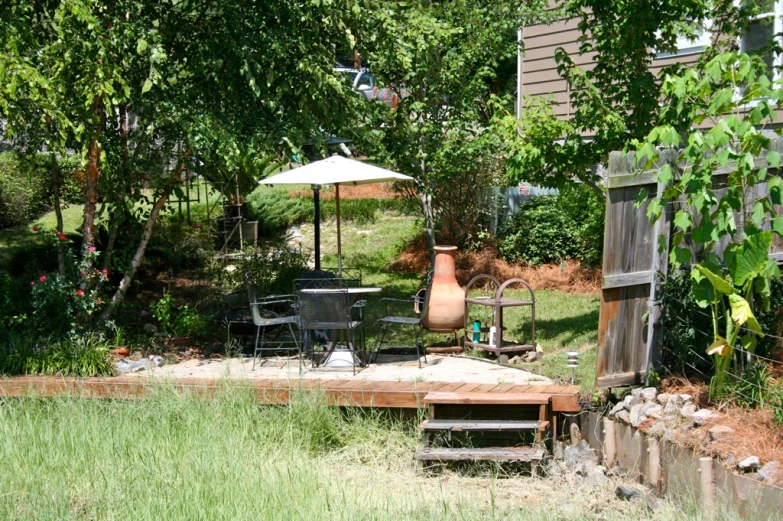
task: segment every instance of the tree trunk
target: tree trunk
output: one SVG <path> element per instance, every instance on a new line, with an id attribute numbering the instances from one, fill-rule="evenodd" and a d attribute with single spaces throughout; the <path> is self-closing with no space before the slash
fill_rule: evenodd
<path id="1" fill-rule="evenodd" d="M 88 149 L 88 161 L 85 173 L 85 198 L 83 232 L 82 255 L 83 257 L 90 246 L 94 246 L 95 240 L 95 219 L 97 211 L 99 168 L 100 151 L 99 146 L 99 138 L 105 122 L 105 115 L 101 108 L 102 99 L 97 95 L 93 101 L 92 111 L 99 117 L 100 124 L 97 130 L 91 138 Z"/>
<path id="2" fill-rule="evenodd" d="M 177 181 L 180 177 L 186 165 L 186 161 L 189 156 L 189 152 L 186 152 L 185 157 L 172 176 L 168 184 L 160 196 L 156 201 L 145 224 L 139 244 L 129 266 L 126 271 L 116 291 L 106 309 L 99 318 L 99 322 L 103 322 L 108 319 L 116 308 L 123 300 L 127 291 L 130 287 L 136 272 L 143 258 L 154 228 L 160 213 L 165 205 Z"/>
<path id="3" fill-rule="evenodd" d="M 52 182 L 53 198 L 53 204 L 57 223 L 56 227 L 58 234 L 62 234 L 64 225 L 63 220 L 60 197 L 60 193 L 62 181 L 61 182 L 62 175 L 55 155 L 51 153 Z M 58 248 L 58 269 L 61 276 L 65 277 L 65 262 L 63 253 L 61 248 Z"/>
<path id="4" fill-rule="evenodd" d="M 420 192 L 417 197 L 425 220 L 425 233 L 427 237 L 430 255 L 431 265 L 434 269 L 435 257 L 435 251 L 434 249 L 436 245 L 432 204 L 431 196 Z"/>

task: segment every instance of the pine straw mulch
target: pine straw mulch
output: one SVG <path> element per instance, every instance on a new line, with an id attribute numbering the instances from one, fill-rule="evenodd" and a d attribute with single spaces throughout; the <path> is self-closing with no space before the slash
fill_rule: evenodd
<path id="1" fill-rule="evenodd" d="M 352 186 L 346 185 L 340 187 L 340 200 L 351 199 L 390 199 L 396 197 L 396 193 L 393 189 L 391 183 L 374 183 L 372 184 L 365 184 Z M 335 190 L 331 188 L 321 190 L 320 194 L 321 200 L 332 199 L 335 197 Z M 293 192 L 292 196 L 311 198 L 314 193 L 310 189 Z"/>
<path id="2" fill-rule="evenodd" d="M 771 479 L 764 483 L 783 487 L 783 425 L 773 422 L 773 411 L 766 409 L 750 409 L 736 406 L 728 403 L 711 407 L 719 415 L 704 425 L 688 431 L 677 431 L 677 438 L 680 443 L 698 453 L 707 455 L 725 462 L 733 455 L 735 462 L 754 455 L 759 458 L 762 466 L 771 461 L 780 461 L 781 466 Z M 708 407 L 708 384 L 701 382 L 694 382 L 682 377 L 666 377 L 660 384 L 661 392 L 683 394 L 690 394 L 696 403 L 703 407 Z M 708 430 L 716 425 L 722 425 L 732 428 L 733 432 L 716 441 L 710 441 Z"/>
<path id="3" fill-rule="evenodd" d="M 510 264 L 498 257 L 497 249 L 489 245 L 480 251 L 456 252 L 456 275 L 459 283 L 464 286 L 475 276 L 481 274 L 489 274 L 502 281 L 512 278 L 521 278 L 528 282 L 534 290 L 556 290 L 574 294 L 597 294 L 601 288 L 601 269 L 582 267 L 579 261 L 565 261 L 564 266 L 557 264 L 551 264 L 535 267 Z M 410 242 L 390 267 L 391 271 L 424 274 L 430 267 L 430 258 L 426 238 L 420 236 Z"/>

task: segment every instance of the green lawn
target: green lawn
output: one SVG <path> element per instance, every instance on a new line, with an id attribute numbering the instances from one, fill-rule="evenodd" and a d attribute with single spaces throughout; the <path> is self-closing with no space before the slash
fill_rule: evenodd
<path id="1" fill-rule="evenodd" d="M 15 250 L 25 248 L 37 243 L 47 240 L 47 233 L 56 229 L 56 220 L 55 213 L 51 211 L 27 225 L 8 229 L 0 229 L 0 271 L 2 271 L 9 261 Z M 83 221 L 83 205 L 71 205 L 63 209 L 63 227 L 65 233 L 73 233 L 77 231 Z M 33 231 L 34 226 L 39 226 L 40 230 L 37 234 Z"/>

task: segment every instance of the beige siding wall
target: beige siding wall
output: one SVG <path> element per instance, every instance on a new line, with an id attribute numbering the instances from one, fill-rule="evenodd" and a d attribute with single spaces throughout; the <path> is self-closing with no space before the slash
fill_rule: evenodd
<path id="1" fill-rule="evenodd" d="M 522 95 L 548 98 L 555 102 L 554 108 L 555 114 L 562 119 L 569 119 L 572 114 L 569 98 L 570 91 L 567 82 L 558 74 L 555 59 L 555 50 L 561 46 L 568 52 L 575 64 L 588 70 L 593 67 L 594 54 L 580 56 L 578 52 L 580 45 L 579 40 L 578 19 L 563 19 L 551 24 L 528 26 L 523 29 L 523 45 L 525 50 L 521 66 L 521 77 L 519 81 L 519 88 Z M 651 69 L 658 73 L 662 67 L 679 62 L 686 64 L 694 63 L 699 57 L 698 53 L 661 58 L 655 61 Z"/>

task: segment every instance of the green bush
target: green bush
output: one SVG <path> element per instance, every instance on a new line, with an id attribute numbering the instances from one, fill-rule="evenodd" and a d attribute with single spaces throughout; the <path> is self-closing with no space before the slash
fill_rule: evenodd
<path id="1" fill-rule="evenodd" d="M 35 342 L 26 334 L 13 335 L 8 342 L 0 343 L 0 374 L 11 375 L 37 374 L 88 377 L 110 375 L 114 372 L 108 356 L 108 344 L 102 335 L 92 332 L 80 335 L 74 334 L 57 341 Z"/>
<path id="2" fill-rule="evenodd" d="M 214 254 L 214 239 L 206 227 L 199 225 L 193 226 L 168 220 L 164 220 L 159 223 L 149 243 L 145 257 L 146 265 L 158 271 L 166 269 L 175 272 L 182 269 L 197 268 L 202 268 L 208 265 Z"/>
<path id="3" fill-rule="evenodd" d="M 564 189 L 559 195 L 538 197 L 523 205 L 501 229 L 499 235 L 499 250 L 502 257 L 509 262 L 536 265 L 570 259 L 579 260 L 590 266 L 600 265 L 602 257 L 604 217 L 604 199 L 586 186 L 578 186 Z"/>
<path id="4" fill-rule="evenodd" d="M 312 220 L 313 210 L 313 203 L 311 199 L 300 197 L 293 197 L 286 193 L 268 190 L 258 190 L 250 195 L 247 200 L 249 217 L 259 222 L 259 233 L 265 236 L 271 236 L 291 226 Z"/>
<path id="5" fill-rule="evenodd" d="M 308 256 L 299 249 L 278 241 L 269 240 L 259 243 L 257 247 L 251 247 L 246 249 L 236 263 L 224 268 L 221 266 L 215 277 L 226 287 L 232 290 L 244 287 L 246 283 L 245 276 L 247 274 L 261 296 L 271 294 L 291 292 L 293 281 L 309 269 L 307 264 Z"/>
<path id="6" fill-rule="evenodd" d="M 62 175 L 61 192 L 61 202 L 81 202 L 83 191 L 76 173 L 80 163 L 78 157 L 72 156 L 58 159 L 56 166 L 53 166 L 49 155 L 40 154 L 28 157 L 14 152 L 0 153 L 0 228 L 11 227 L 25 224 L 40 216 L 53 201 L 52 190 L 52 169 L 55 167 L 60 169 Z"/>

